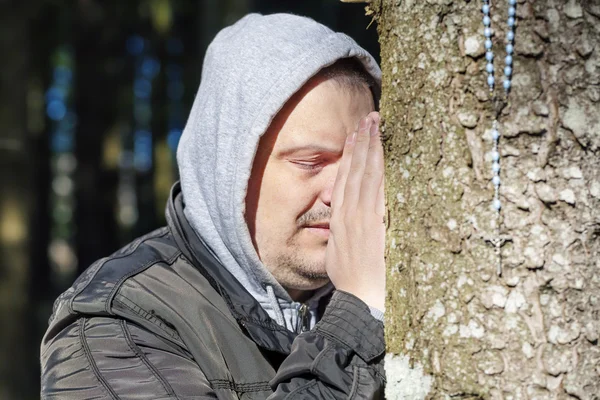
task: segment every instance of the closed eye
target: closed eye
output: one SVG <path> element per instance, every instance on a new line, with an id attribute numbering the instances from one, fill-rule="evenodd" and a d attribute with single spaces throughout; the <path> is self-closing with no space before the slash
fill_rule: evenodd
<path id="1" fill-rule="evenodd" d="M 291 163 L 300 168 L 306 170 L 310 171 L 314 171 L 319 169 L 323 167 L 324 162 L 307 162 L 295 161 L 291 161 Z"/>

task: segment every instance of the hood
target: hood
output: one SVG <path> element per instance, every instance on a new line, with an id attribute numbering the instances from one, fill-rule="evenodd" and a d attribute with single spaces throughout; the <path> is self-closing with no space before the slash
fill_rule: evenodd
<path id="1" fill-rule="evenodd" d="M 177 150 L 177 158 L 185 207 L 184 213 L 196 233 L 221 263 L 242 283 L 273 319 L 291 330 L 296 330 L 300 304 L 293 302 L 286 291 L 261 262 L 253 245 L 244 216 L 246 190 L 259 140 L 277 113 L 292 95 L 320 70 L 341 58 L 356 57 L 379 84 L 382 73 L 373 57 L 347 35 L 335 32 L 309 18 L 285 14 L 263 15 L 249 14 L 231 26 L 220 31 L 208 48 L 204 60 L 201 83 Z M 330 291 L 331 287 L 321 289 L 306 305 L 311 312 L 310 325 L 315 323 L 318 298 Z"/>

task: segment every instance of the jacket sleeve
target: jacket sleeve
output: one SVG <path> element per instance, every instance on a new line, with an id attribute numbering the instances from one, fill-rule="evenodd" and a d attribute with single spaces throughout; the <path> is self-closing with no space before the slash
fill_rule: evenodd
<path id="1" fill-rule="evenodd" d="M 302 333 L 294 340 L 291 353 L 283 362 L 271 383 L 274 393 L 269 399 L 383 399 L 385 380 L 383 366 L 383 360 L 385 349 L 383 323 L 372 316 L 367 305 L 356 297 L 348 293 L 337 291 L 333 295 L 321 321 L 309 332 Z"/>
<path id="2" fill-rule="evenodd" d="M 80 318 L 72 322 L 42 344 L 41 399 L 77 400 L 84 399 L 119 399 L 123 398 L 150 399 L 215 399 L 216 397 L 206 378 L 197 365 L 181 348 L 135 325 L 119 319 L 99 317 Z"/>

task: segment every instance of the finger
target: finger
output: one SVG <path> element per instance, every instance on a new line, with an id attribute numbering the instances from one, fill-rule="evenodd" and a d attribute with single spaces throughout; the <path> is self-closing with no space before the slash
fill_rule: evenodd
<path id="1" fill-rule="evenodd" d="M 377 202 L 379 193 L 383 179 L 383 149 L 379 133 L 379 129 L 377 125 L 373 124 L 370 130 L 370 139 L 367 157 L 360 191 L 359 208 L 373 212 L 377 212 Z"/>
<path id="2" fill-rule="evenodd" d="M 378 216 L 385 217 L 385 155 L 384 153 L 383 168 L 383 177 L 379 189 L 376 202 L 376 209 L 375 211 Z M 380 126 L 380 114 L 377 112 L 372 112 L 371 116 L 378 126 Z M 381 141 L 381 132 L 380 130 L 379 135 Z"/>
<path id="3" fill-rule="evenodd" d="M 332 207 L 339 208 L 343 203 L 345 186 L 352 158 L 354 146 L 356 140 L 357 130 L 347 136 L 340 163 L 332 192 Z"/>
<path id="4" fill-rule="evenodd" d="M 364 117 L 360 122 L 349 170 L 347 176 L 344 191 L 344 206 L 354 210 L 358 205 L 362 180 L 369 150 L 370 136 L 369 130 L 372 124 L 372 121 L 370 117 Z"/>
<path id="5" fill-rule="evenodd" d="M 379 126 L 380 122 L 380 116 L 379 112 L 375 111 L 372 112 L 367 115 L 372 119 L 375 125 Z"/>

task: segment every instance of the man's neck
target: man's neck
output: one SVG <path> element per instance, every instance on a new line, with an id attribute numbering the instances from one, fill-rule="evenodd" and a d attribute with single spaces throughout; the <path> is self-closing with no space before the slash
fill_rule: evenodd
<path id="1" fill-rule="evenodd" d="M 315 291 L 313 290 L 308 290 L 290 289 L 286 289 L 293 301 L 303 303 L 305 302 L 313 296 Z"/>

